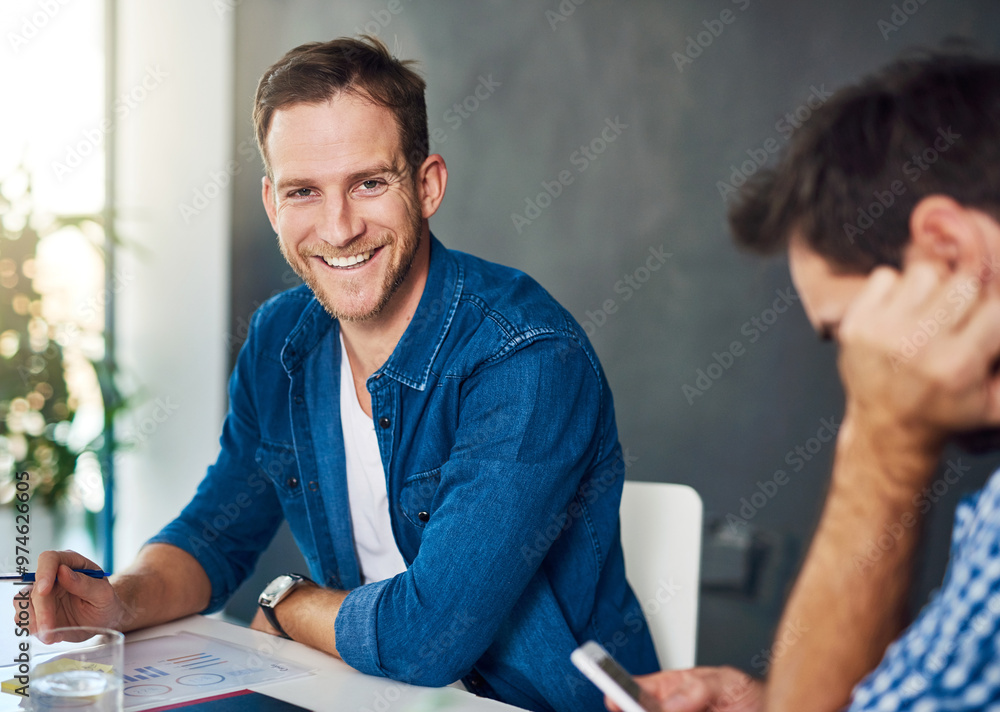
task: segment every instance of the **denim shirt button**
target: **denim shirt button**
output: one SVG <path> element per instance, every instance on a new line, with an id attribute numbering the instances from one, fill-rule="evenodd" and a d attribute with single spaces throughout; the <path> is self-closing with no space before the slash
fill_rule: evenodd
<path id="1" fill-rule="evenodd" d="M 389 419 L 385 417 L 381 417 L 378 422 L 380 427 L 383 429 L 387 429 L 390 427 L 391 423 Z"/>
<path id="2" fill-rule="evenodd" d="M 421 511 L 417 513 L 417 518 L 422 522 L 426 523 L 429 519 L 429 513 L 426 511 Z"/>
<path id="3" fill-rule="evenodd" d="M 293 489 L 297 487 L 298 485 L 298 479 L 295 477 L 289 477 L 286 483 L 288 487 Z"/>
<path id="4" fill-rule="evenodd" d="M 304 402 L 304 400 L 302 396 L 295 396 L 294 399 L 295 404 L 300 405 Z"/>
<path id="5" fill-rule="evenodd" d="M 316 481 L 310 481 L 309 484 L 308 482 L 310 491 L 314 491 L 312 492 L 318 491 L 318 482 Z"/>

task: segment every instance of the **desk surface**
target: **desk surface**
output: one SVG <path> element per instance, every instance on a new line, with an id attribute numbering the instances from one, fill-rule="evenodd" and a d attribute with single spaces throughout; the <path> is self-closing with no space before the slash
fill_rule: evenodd
<path id="1" fill-rule="evenodd" d="M 323 712 L 327 711 L 390 710 L 394 712 L 420 712 L 443 709 L 456 712 L 499 712 L 519 709 L 508 705 L 476 697 L 470 693 L 454 688 L 429 688 L 413 686 L 360 673 L 339 660 L 302 644 L 255 631 L 214 618 L 194 616 L 128 634 L 127 640 L 137 640 L 184 631 L 198 633 L 259 650 L 264 654 L 271 655 L 308 667 L 315 675 L 283 682 L 248 687 L 309 709 Z M 18 710 L 17 698 L 3 693 L 0 697 L 0 710 Z M 4 655 L 0 663 L 8 663 L 9 657 Z"/>

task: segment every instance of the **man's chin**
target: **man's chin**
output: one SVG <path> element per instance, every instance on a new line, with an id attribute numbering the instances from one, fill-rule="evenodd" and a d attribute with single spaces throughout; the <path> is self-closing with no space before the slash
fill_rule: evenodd
<path id="1" fill-rule="evenodd" d="M 990 453 L 1000 451 L 1000 428 L 985 428 L 983 429 L 957 434 L 953 437 L 953 441 L 961 448 L 971 454 L 977 455 Z"/>

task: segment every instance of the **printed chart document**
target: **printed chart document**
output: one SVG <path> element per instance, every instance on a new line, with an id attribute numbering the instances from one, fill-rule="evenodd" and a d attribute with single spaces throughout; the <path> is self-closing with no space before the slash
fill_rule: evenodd
<path id="1" fill-rule="evenodd" d="M 193 633 L 183 632 L 177 634 L 124 643 L 124 709 L 136 712 L 173 705 L 186 701 L 214 697 L 266 683 L 283 681 L 314 674 L 307 668 L 273 657 L 252 649 Z"/>

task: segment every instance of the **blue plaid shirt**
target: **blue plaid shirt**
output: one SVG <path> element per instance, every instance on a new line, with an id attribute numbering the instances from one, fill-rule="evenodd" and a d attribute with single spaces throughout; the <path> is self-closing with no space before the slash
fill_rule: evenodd
<path id="1" fill-rule="evenodd" d="M 850 712 L 901 710 L 928 712 L 940 710 L 1000 710 L 1000 474 L 998 470 L 981 491 L 963 499 L 956 511 L 949 568 L 941 588 L 899 640 L 891 645 L 878 668 L 856 687 Z"/>

